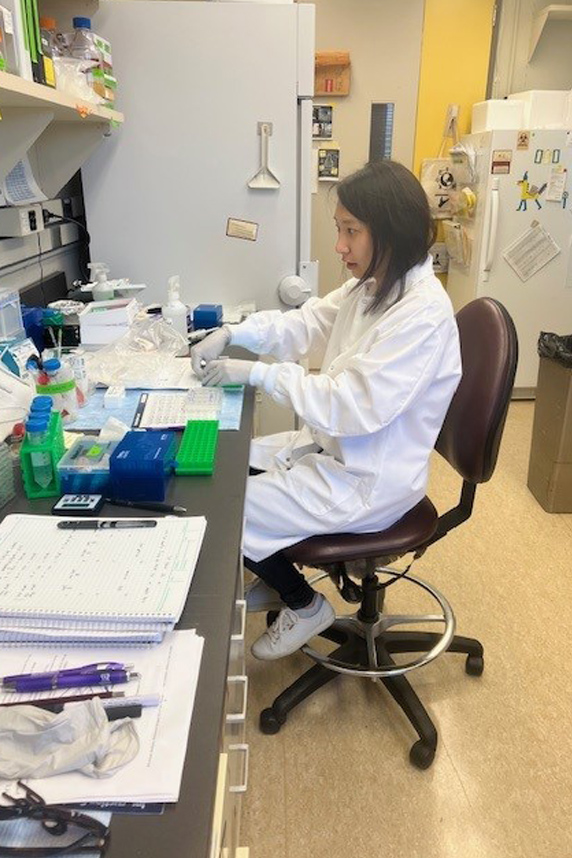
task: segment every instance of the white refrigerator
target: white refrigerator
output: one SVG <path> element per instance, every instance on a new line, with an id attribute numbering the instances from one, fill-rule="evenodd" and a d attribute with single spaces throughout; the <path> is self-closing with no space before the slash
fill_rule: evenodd
<path id="1" fill-rule="evenodd" d="M 475 158 L 473 176 L 464 177 L 477 198 L 473 216 L 459 218 L 469 264 L 450 261 L 447 288 L 456 310 L 478 296 L 491 296 L 504 304 L 515 322 L 519 341 L 519 363 L 515 383 L 515 396 L 532 396 L 536 386 L 538 369 L 537 340 L 541 330 L 565 334 L 572 333 L 572 208 L 569 196 L 572 182 L 572 132 L 562 130 L 497 131 L 465 136 L 461 142 Z"/>
<path id="2" fill-rule="evenodd" d="M 231 308 L 250 301 L 259 309 L 287 308 L 278 295 L 283 278 L 301 277 L 282 286 L 292 305 L 299 304 L 317 290 L 317 264 L 310 260 L 312 127 L 315 10 L 312 4 L 207 2 L 100 0 L 92 29 L 111 41 L 114 72 L 118 80 L 117 108 L 125 114 L 125 123 L 108 137 L 82 170 L 92 260 L 109 263 L 112 277 L 128 276 L 132 282 L 149 284 L 143 299 L 161 302 L 166 298 L 168 276 L 180 274 L 182 299 L 188 304 L 217 302 Z"/>

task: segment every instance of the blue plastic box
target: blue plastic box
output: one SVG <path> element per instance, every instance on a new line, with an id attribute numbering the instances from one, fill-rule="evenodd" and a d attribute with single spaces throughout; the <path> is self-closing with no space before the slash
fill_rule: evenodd
<path id="1" fill-rule="evenodd" d="M 61 492 L 75 494 L 107 494 L 110 481 L 110 458 L 116 447 L 118 442 L 114 441 L 101 441 L 95 436 L 80 436 L 60 460 L 57 466 L 60 479 Z"/>
<path id="2" fill-rule="evenodd" d="M 119 443 L 110 458 L 110 488 L 113 497 L 130 500 L 161 501 L 165 499 L 167 483 L 173 472 L 176 462 L 176 446 L 175 433 L 152 430 L 128 432 Z"/>
<path id="3" fill-rule="evenodd" d="M 215 328 L 222 325 L 223 310 L 221 304 L 199 304 L 193 311 L 193 326 L 194 330 Z"/>

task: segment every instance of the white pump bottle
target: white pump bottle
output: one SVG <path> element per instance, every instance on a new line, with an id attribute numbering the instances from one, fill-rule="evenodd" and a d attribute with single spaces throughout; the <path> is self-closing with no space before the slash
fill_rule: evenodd
<path id="1" fill-rule="evenodd" d="M 113 284 L 107 280 L 107 275 L 110 269 L 105 263 L 89 263 L 88 267 L 91 271 L 93 280 L 92 295 L 94 301 L 104 301 L 113 299 L 114 293 Z"/>
<path id="2" fill-rule="evenodd" d="M 188 338 L 187 315 L 188 311 L 186 306 L 180 299 L 180 285 L 179 274 L 169 278 L 168 283 L 168 299 L 166 304 L 162 308 L 162 316 L 167 321 L 184 337 L 185 345 L 182 345 L 179 354 L 184 355 L 188 353 Z"/>

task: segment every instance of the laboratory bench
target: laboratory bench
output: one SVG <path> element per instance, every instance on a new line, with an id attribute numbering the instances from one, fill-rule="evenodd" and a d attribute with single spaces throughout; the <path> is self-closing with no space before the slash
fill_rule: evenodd
<path id="1" fill-rule="evenodd" d="M 253 416 L 254 396 L 252 388 L 246 388 L 240 430 L 219 432 L 215 471 L 212 476 L 174 477 L 170 482 L 166 502 L 186 506 L 188 515 L 206 515 L 207 528 L 187 602 L 177 629 L 195 628 L 205 641 L 179 799 L 176 804 L 167 804 L 162 815 L 114 815 L 111 824 L 111 838 L 105 858 L 247 858 L 248 850 L 239 848 L 240 806 L 245 787 L 248 750 L 244 738 L 247 681 L 244 675 L 244 637 L 245 605 L 243 599 L 241 548 L 244 501 Z M 1 517 L 15 512 L 49 514 L 55 499 L 27 500 L 20 489 L 16 498 L 1 510 Z M 135 510 L 106 506 L 101 512 L 114 517 L 132 516 Z M 152 516 L 151 512 L 137 510 L 137 517 Z"/>

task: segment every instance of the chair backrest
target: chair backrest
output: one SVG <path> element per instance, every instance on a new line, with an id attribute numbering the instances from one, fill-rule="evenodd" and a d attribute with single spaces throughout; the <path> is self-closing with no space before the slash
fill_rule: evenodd
<path id="1" fill-rule="evenodd" d="M 495 467 L 515 377 L 518 355 L 518 343 L 514 323 L 503 305 L 491 298 L 483 297 L 473 301 L 461 309 L 456 317 L 459 330 L 463 370 L 462 378 L 452 401 L 436 444 L 436 449 L 467 482 L 475 484 L 489 480 Z"/>

